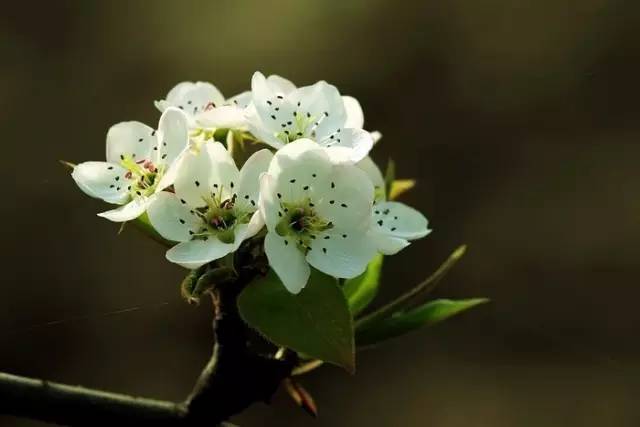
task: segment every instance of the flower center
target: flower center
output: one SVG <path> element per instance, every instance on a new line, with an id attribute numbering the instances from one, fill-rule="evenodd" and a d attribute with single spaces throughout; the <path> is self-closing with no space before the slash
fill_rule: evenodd
<path id="1" fill-rule="evenodd" d="M 163 171 L 154 165 L 154 163 L 148 160 L 135 161 L 133 157 L 123 156 L 120 163 L 127 171 L 125 178 L 130 180 L 128 190 L 132 198 L 143 196 L 148 196 L 154 193 L 157 185 L 162 175 Z"/>
<path id="2" fill-rule="evenodd" d="M 282 130 L 276 134 L 276 137 L 285 143 L 289 143 L 304 137 L 314 137 L 315 135 L 314 129 L 318 124 L 314 117 L 307 113 L 303 113 L 294 111 L 292 119 L 285 122 L 281 123 Z"/>
<path id="3" fill-rule="evenodd" d="M 306 252 L 310 249 L 311 244 L 311 240 L 316 239 L 318 234 L 329 229 L 333 228 L 333 223 L 319 216 L 313 208 L 313 204 L 309 198 L 298 203 L 290 203 L 282 202 L 279 214 L 282 218 L 276 227 L 276 232 L 280 235 L 285 237 L 289 236 L 293 238 L 301 251 Z"/>
<path id="4" fill-rule="evenodd" d="M 206 205 L 195 210 L 196 214 L 202 219 L 203 227 L 194 237 L 206 240 L 209 236 L 215 235 L 220 240 L 225 243 L 233 243 L 235 239 L 235 235 L 234 230 L 236 225 L 249 223 L 251 214 L 238 208 L 235 194 L 230 198 L 222 200 L 221 192 L 216 195 L 214 194 L 210 197 L 205 198 Z"/>

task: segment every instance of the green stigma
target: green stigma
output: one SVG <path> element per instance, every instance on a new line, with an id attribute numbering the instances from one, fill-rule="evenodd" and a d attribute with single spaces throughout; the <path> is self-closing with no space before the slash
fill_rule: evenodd
<path id="1" fill-rule="evenodd" d="M 195 210 L 196 214 L 202 219 L 203 225 L 201 230 L 194 236 L 198 238 L 206 239 L 210 236 L 216 236 L 220 241 L 230 244 L 235 241 L 235 226 L 242 224 L 246 224 L 250 221 L 251 213 L 239 208 L 236 203 L 236 193 L 230 198 L 222 198 L 222 191 L 203 197 L 206 205 Z"/>
<path id="2" fill-rule="evenodd" d="M 128 190 L 132 198 L 139 196 L 148 196 L 154 193 L 163 173 L 164 166 L 158 167 L 148 160 L 135 161 L 133 156 L 121 155 L 120 165 L 128 170 L 124 178 L 130 179 L 130 184 Z"/>
<path id="3" fill-rule="evenodd" d="M 304 252 L 308 251 L 311 245 L 311 240 L 315 239 L 318 234 L 333 227 L 333 223 L 320 217 L 314 209 L 313 203 L 308 198 L 298 203 L 290 203 L 282 202 L 280 211 L 281 219 L 276 227 L 276 232 L 283 237 L 289 236 L 294 239 L 299 249 Z"/>

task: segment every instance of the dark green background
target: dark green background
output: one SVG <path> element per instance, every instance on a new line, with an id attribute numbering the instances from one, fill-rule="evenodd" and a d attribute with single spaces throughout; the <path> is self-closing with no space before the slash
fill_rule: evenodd
<path id="1" fill-rule="evenodd" d="M 313 422 L 279 393 L 272 407 L 258 405 L 234 421 L 243 426 L 535 426 L 640 426 L 639 300 L 640 210 L 640 49 L 640 9 L 637 2 L 608 0 L 296 1 L 105 1 L 3 1 L 0 17 L 0 88 L 2 277 L 0 299 L 0 370 L 158 398 L 179 399 L 186 395 L 211 349 L 208 306 L 194 308 L 180 301 L 178 283 L 185 271 L 163 260 L 163 250 L 131 229 L 117 236 L 118 227 L 94 215 L 106 206 L 81 194 L 56 160 L 101 160 L 107 128 L 117 121 L 137 119 L 153 125 L 159 116 L 152 103 L 180 80 L 211 80 L 228 96 L 246 89 L 253 70 L 281 74 L 302 85 L 324 78 L 363 103 L 368 128 L 385 134 L 373 155 L 380 162 L 393 155 L 402 177 L 418 177 L 420 186 L 405 200 L 427 214 L 435 232 L 386 262 L 383 297 L 389 297 L 418 282 L 460 243 L 469 243 L 469 253 L 436 293 L 444 297 L 489 296 L 493 302 L 450 322 L 359 355 L 356 377 L 330 367 L 303 379 L 320 407 L 320 419 Z M 88 316 L 45 328 L 32 326 L 77 316 Z M 0 417 L 0 426 L 39 425 Z M 135 305 L 143 309 L 125 314 L 102 315 Z"/>

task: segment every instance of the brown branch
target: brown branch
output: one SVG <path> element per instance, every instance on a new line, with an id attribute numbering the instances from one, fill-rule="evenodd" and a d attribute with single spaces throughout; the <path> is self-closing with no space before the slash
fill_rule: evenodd
<path id="1" fill-rule="evenodd" d="M 60 384 L 8 374 L 0 373 L 0 413 L 20 417 L 24 417 L 64 425 L 115 425 L 162 426 L 180 426 L 187 413 L 184 405 L 163 401 L 154 400 Z"/>
<path id="2" fill-rule="evenodd" d="M 83 425 L 102 426 L 127 425 L 162 427 L 205 426 L 211 427 L 222 423 L 242 411 L 255 402 L 268 402 L 282 381 L 289 376 L 296 360 L 292 357 L 278 358 L 260 355 L 251 351 L 247 345 L 249 329 L 239 316 L 236 304 L 238 294 L 254 277 L 256 273 L 253 269 L 241 274 L 235 281 L 216 288 L 214 292 L 214 327 L 215 343 L 212 357 L 200 376 L 193 391 L 184 403 L 178 403 L 154 400 L 66 385 L 0 373 L 0 414 L 22 417 L 63 425 Z"/>
<path id="3" fill-rule="evenodd" d="M 214 322 L 214 333 L 216 338 L 212 358 L 203 371 L 187 403 L 189 418 L 196 421 L 221 422 L 227 420 L 229 416 L 241 412 L 256 401 L 268 403 L 282 381 L 290 375 L 296 361 L 292 356 L 281 359 L 259 355 L 251 351 L 247 345 L 249 329 L 239 315 L 236 303 L 237 295 L 255 276 L 254 272 L 241 274 L 237 281 L 227 283 L 216 289 L 213 295 L 215 317 Z"/>

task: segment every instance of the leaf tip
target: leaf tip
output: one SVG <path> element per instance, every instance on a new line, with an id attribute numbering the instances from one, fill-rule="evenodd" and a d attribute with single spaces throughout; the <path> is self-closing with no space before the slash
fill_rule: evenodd
<path id="1" fill-rule="evenodd" d="M 460 246 L 452 253 L 451 258 L 457 260 L 461 258 L 465 255 L 467 249 L 467 245 L 465 244 L 464 244 Z"/>
<path id="2" fill-rule="evenodd" d="M 491 298 L 482 297 L 478 297 L 480 298 L 473 298 L 468 300 L 468 308 L 484 304 L 491 302 Z"/>
<path id="3" fill-rule="evenodd" d="M 61 165 L 68 171 L 73 171 L 76 166 L 76 164 L 69 162 L 65 160 L 58 160 Z"/>

